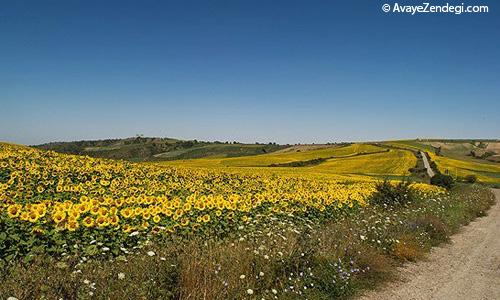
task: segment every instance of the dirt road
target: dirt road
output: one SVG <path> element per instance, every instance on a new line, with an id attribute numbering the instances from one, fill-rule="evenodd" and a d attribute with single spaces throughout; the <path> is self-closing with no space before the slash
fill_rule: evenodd
<path id="1" fill-rule="evenodd" d="M 478 299 L 500 299 L 500 190 L 494 190 L 497 202 L 488 212 L 488 216 L 479 219 L 464 227 L 462 231 L 452 237 L 452 243 L 434 249 L 426 260 L 418 263 L 409 265 L 401 269 L 402 281 L 390 284 L 380 291 L 369 293 L 359 299 L 465 299 L 469 300 Z"/>
<path id="2" fill-rule="evenodd" d="M 423 161 L 425 169 L 426 168 L 429 178 L 432 178 L 435 174 L 431 167 L 430 166 L 427 156 L 424 151 L 420 151 Z"/>

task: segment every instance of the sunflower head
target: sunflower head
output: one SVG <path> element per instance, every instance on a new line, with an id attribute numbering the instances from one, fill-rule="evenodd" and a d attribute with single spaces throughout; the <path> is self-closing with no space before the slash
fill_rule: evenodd
<path id="1" fill-rule="evenodd" d="M 53 221 L 57 224 L 61 223 L 66 217 L 66 213 L 62 211 L 58 211 L 54 213 L 52 217 Z"/>
<path id="2" fill-rule="evenodd" d="M 10 205 L 7 210 L 8 214 L 10 218 L 15 218 L 19 216 L 21 209 L 21 205 L 17 204 L 13 204 L 15 205 Z"/>
<path id="3" fill-rule="evenodd" d="M 209 214 L 205 214 L 202 218 L 202 221 L 205 223 L 209 222 L 211 218 Z"/>
<path id="4" fill-rule="evenodd" d="M 108 225 L 108 221 L 106 217 L 102 216 L 98 216 L 95 222 L 96 222 L 97 226 L 101 227 L 101 228 L 106 226 Z"/>
<path id="5" fill-rule="evenodd" d="M 66 225 L 66 229 L 68 229 L 70 231 L 76 231 L 79 227 L 79 226 L 78 222 L 74 221 L 69 221 Z"/>
<path id="6" fill-rule="evenodd" d="M 94 219 L 89 216 L 83 219 L 83 225 L 88 228 L 88 227 L 92 227 L 94 224 Z"/>

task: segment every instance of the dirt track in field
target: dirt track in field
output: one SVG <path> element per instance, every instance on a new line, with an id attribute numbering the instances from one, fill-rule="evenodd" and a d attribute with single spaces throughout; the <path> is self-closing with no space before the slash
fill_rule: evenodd
<path id="1" fill-rule="evenodd" d="M 389 284 L 379 291 L 370 292 L 360 298 L 364 300 L 377 299 L 465 299 L 469 300 L 478 299 L 500 299 L 500 190 L 493 190 L 496 196 L 497 203 L 488 211 L 488 215 L 478 219 L 463 228 L 461 232 L 451 237 L 451 243 L 438 248 L 434 248 L 426 260 L 413 264 L 408 265 L 401 269 L 401 281 Z"/>

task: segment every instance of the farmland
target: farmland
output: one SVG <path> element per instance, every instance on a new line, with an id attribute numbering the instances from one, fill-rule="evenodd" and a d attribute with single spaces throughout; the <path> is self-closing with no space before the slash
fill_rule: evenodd
<path id="1" fill-rule="evenodd" d="M 447 173 L 456 178 L 462 178 L 468 175 L 473 175 L 477 177 L 478 181 L 495 186 L 500 184 L 500 164 L 481 159 L 477 159 L 466 155 L 468 152 L 463 150 L 464 148 L 469 150 L 473 147 L 470 142 L 464 143 L 459 143 L 455 142 L 453 146 L 441 151 L 440 155 L 436 155 L 436 148 L 432 145 L 442 146 L 443 143 L 438 144 L 434 143 L 426 143 L 415 141 L 397 141 L 395 142 L 388 142 L 388 144 L 397 146 L 426 151 L 430 157 L 436 164 L 438 169 L 443 173 Z"/>
<path id="2" fill-rule="evenodd" d="M 234 157 L 216 157 L 141 163 L 59 153 L 1 142 L 0 147 L 0 256 L 3 272 L 0 293 L 21 298 L 46 298 L 61 297 L 69 299 L 93 298 L 199 298 L 216 299 L 261 297 L 266 298 L 316 299 L 351 296 L 360 289 L 390 278 L 391 265 L 418 259 L 432 246 L 445 240 L 464 223 L 483 213 L 492 203 L 492 193 L 478 186 L 460 186 L 450 191 L 421 182 L 403 184 L 396 180 L 381 185 L 382 178 L 401 179 L 408 177 L 417 160 L 412 151 L 365 143 L 285 148 L 272 153 Z M 380 193 L 385 189 L 401 189 L 392 202 L 385 202 L 392 197 Z M 411 224 L 421 224 L 415 231 Z"/>
<path id="3" fill-rule="evenodd" d="M 332 146 L 321 149 L 302 151 L 284 152 L 234 158 L 210 158 L 190 160 L 181 160 L 158 163 L 162 165 L 191 167 L 196 168 L 222 168 L 239 172 L 248 172 L 248 170 L 271 173 L 288 174 L 294 174 L 306 176 L 327 177 L 334 179 L 368 180 L 388 176 L 403 177 L 411 175 L 409 169 L 416 165 L 416 157 L 409 151 L 383 148 L 368 144 L 354 144 L 346 146 Z M 301 167 L 281 167 L 287 164 L 294 163 L 307 162 L 316 159 L 321 159 L 320 163 L 312 165 L 305 165 Z"/>

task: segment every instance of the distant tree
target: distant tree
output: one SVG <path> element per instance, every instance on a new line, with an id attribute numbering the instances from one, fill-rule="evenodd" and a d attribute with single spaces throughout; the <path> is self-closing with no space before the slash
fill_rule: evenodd
<path id="1" fill-rule="evenodd" d="M 473 183 L 477 182 L 477 177 L 475 175 L 471 174 L 467 175 L 466 174 L 465 178 L 464 178 L 467 183 Z"/>
<path id="2" fill-rule="evenodd" d="M 437 147 L 434 148 L 435 152 L 436 155 L 439 156 L 441 155 L 441 150 L 442 150 L 441 146 Z"/>
<path id="3" fill-rule="evenodd" d="M 450 189 L 454 184 L 454 182 L 453 178 L 449 175 L 440 174 L 438 173 L 431 178 L 430 182 L 433 186 L 434 185 L 446 188 L 446 189 Z"/>

